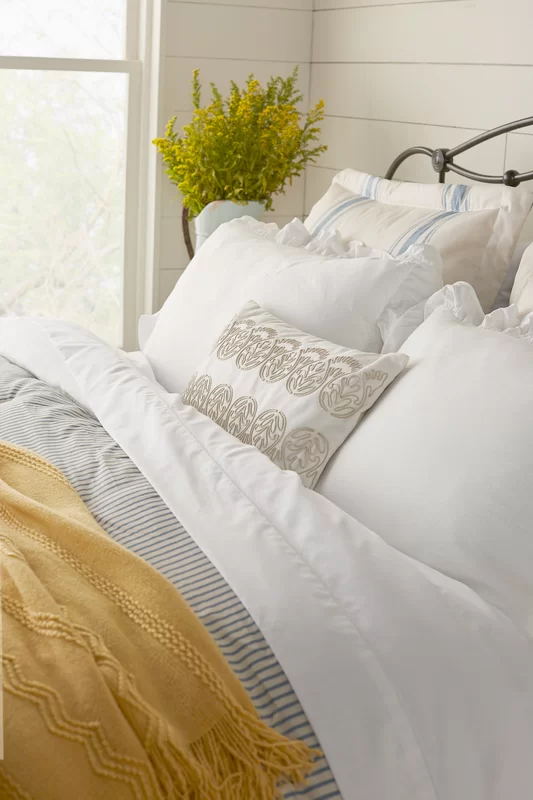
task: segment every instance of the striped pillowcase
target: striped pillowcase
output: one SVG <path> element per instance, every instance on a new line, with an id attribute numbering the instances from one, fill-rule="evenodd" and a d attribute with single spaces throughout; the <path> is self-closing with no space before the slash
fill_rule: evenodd
<path id="1" fill-rule="evenodd" d="M 345 240 L 358 239 L 368 246 L 383 249 L 395 256 L 402 255 L 411 245 L 429 243 L 438 250 L 443 260 L 443 275 L 445 283 L 465 281 L 473 285 L 485 310 L 489 311 L 508 269 L 520 231 L 533 202 L 533 195 L 526 189 L 501 186 L 469 186 L 457 184 L 420 184 L 388 180 L 346 168 L 334 177 L 331 187 L 312 209 L 305 225 L 314 237 L 324 231 L 338 230 Z"/>

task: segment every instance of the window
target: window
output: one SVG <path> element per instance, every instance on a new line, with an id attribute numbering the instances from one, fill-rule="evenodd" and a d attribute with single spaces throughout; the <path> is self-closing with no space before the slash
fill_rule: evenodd
<path id="1" fill-rule="evenodd" d="M 0 312 L 54 316 L 86 326 L 105 339 L 117 345 L 132 343 L 137 309 L 137 239 L 139 199 L 141 104 L 141 63 L 139 59 L 139 8 L 136 0 L 0 0 L 0 170 L 2 189 L 0 196 Z"/>

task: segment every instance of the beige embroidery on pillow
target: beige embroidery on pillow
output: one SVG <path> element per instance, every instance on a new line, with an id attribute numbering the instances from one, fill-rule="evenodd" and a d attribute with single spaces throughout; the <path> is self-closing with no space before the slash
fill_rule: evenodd
<path id="1" fill-rule="evenodd" d="M 257 415 L 258 405 L 254 397 L 242 396 L 232 402 L 233 391 L 226 384 L 219 384 L 211 388 L 211 377 L 207 375 L 194 376 L 182 397 L 183 402 L 194 407 L 215 421 L 219 425 L 244 443 L 253 445 L 267 456 L 282 469 L 290 469 L 307 478 L 312 486 L 318 476 L 321 468 L 328 458 L 329 450 L 329 443 L 324 435 L 310 428 L 296 428 L 286 434 L 287 420 L 283 412 L 276 409 L 269 409 Z"/>
<path id="2" fill-rule="evenodd" d="M 295 396 L 311 395 L 323 388 L 319 401 L 323 409 L 334 416 L 345 417 L 357 412 L 362 404 L 375 390 L 379 390 L 387 377 L 386 373 L 374 370 L 371 379 L 377 383 L 376 387 L 363 386 L 365 376 L 355 377 L 363 365 L 356 359 L 349 356 L 330 357 L 326 348 L 304 347 L 298 340 L 279 336 L 272 327 L 259 326 L 252 320 L 236 320 L 226 328 L 216 345 L 216 355 L 219 360 L 227 360 L 235 357 L 236 366 L 243 371 L 260 367 L 259 376 L 263 381 L 271 383 L 286 380 L 286 391 Z M 361 402 L 352 403 L 354 409 L 349 411 L 350 403 L 347 398 L 363 394 Z"/>
<path id="3" fill-rule="evenodd" d="M 260 379 L 267 384 L 284 381 L 287 392 L 295 397 L 304 397 L 316 394 L 318 403 L 325 412 L 336 418 L 345 419 L 359 412 L 374 393 L 380 392 L 388 377 L 387 373 L 376 369 L 361 373 L 362 363 L 352 356 L 331 356 L 326 348 L 306 346 L 296 339 L 277 334 L 273 327 L 257 325 L 253 320 L 236 320 L 223 331 L 213 353 L 221 362 L 234 358 L 236 367 L 243 371 L 258 369 Z M 182 398 L 183 402 L 194 407 L 243 442 L 255 446 L 281 468 L 296 471 L 312 488 L 329 456 L 331 448 L 326 435 L 309 427 L 298 427 L 287 431 L 287 417 L 280 409 L 270 409 L 260 412 L 257 400 L 249 395 L 234 397 L 233 387 L 224 383 L 214 385 L 209 374 L 194 374 Z"/>

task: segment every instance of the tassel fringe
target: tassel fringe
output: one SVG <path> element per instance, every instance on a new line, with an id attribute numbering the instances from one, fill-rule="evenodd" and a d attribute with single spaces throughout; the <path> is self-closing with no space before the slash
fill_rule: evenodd
<path id="1" fill-rule="evenodd" d="M 187 751 L 170 746 L 166 753 L 151 753 L 156 774 L 160 780 L 165 773 L 163 796 L 175 800 L 253 800 L 282 800 L 282 787 L 288 783 L 303 786 L 314 765 L 314 760 L 323 754 L 308 747 L 303 742 L 290 740 L 269 728 L 259 719 L 243 710 L 240 729 L 226 715 L 204 735 L 190 746 Z"/>

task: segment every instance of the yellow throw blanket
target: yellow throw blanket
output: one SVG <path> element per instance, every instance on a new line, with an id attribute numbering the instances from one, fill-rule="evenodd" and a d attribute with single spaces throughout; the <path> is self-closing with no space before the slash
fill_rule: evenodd
<path id="1" fill-rule="evenodd" d="M 0 557 L 2 565 L 4 728 L 5 760 L 0 763 L 0 797 L 21 800 L 157 800 L 165 798 L 196 800 L 266 800 L 280 796 L 280 786 L 287 782 L 299 783 L 312 768 L 313 753 L 301 742 L 287 740 L 266 726 L 206 630 L 176 590 L 150 566 L 112 541 L 93 519 L 82 501 L 58 469 L 27 451 L 0 442 Z"/>

